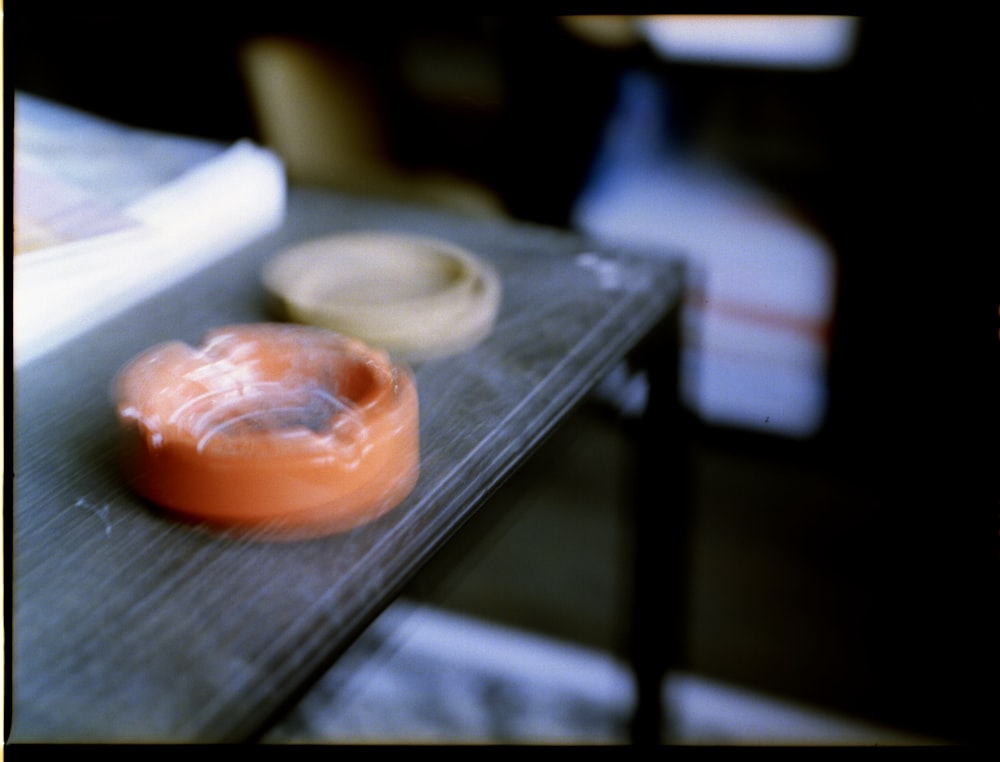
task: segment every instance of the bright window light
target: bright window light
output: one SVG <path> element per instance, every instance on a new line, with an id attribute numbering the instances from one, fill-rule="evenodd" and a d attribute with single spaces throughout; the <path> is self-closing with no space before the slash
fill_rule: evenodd
<path id="1" fill-rule="evenodd" d="M 802 68 L 813 69 L 834 68 L 845 63 L 853 53 L 858 21 L 854 16 L 820 16 L 664 15 L 646 17 L 641 25 L 648 42 L 657 53 L 666 59 L 717 65 L 777 68 Z"/>

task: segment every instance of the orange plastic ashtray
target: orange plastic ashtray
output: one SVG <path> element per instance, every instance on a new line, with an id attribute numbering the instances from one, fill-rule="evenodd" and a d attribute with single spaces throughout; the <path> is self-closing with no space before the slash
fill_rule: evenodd
<path id="1" fill-rule="evenodd" d="M 123 435 L 125 476 L 135 490 L 159 506 L 184 517 L 219 527 L 259 529 L 280 538 L 321 535 L 349 530 L 393 509 L 413 490 L 419 475 L 418 399 L 412 372 L 360 341 L 319 327 L 266 323 L 222 327 L 209 332 L 197 349 L 178 341 L 155 346 L 129 361 L 118 373 L 113 392 Z"/>

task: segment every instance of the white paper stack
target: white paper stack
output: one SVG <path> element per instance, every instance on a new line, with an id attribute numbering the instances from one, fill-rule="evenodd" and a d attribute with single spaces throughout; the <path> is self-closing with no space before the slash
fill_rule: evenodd
<path id="1" fill-rule="evenodd" d="M 25 93 L 15 94 L 13 324 L 15 367 L 54 349 L 75 336 L 280 226 L 285 214 L 286 186 L 284 167 L 275 154 L 246 140 L 232 145 L 134 128 L 46 101 Z"/>

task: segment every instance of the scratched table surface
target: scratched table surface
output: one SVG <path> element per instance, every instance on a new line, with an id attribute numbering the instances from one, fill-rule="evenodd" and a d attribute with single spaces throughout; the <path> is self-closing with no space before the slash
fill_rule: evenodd
<path id="1" fill-rule="evenodd" d="M 105 323 L 62 348 L 19 369 L 15 379 L 14 495 L 12 519 L 11 742 L 215 742 L 253 740 L 306 690 L 396 595 L 413 574 L 481 507 L 486 498 L 615 363 L 679 303 L 684 270 L 679 257 L 625 251 L 562 231 L 507 221 L 474 221 L 409 207 L 293 187 L 283 228 Z M 129 358 L 157 342 L 178 339 L 194 344 L 214 325 L 271 320 L 259 275 L 262 263 L 286 246 L 319 236 L 358 230 L 387 230 L 443 237 L 493 262 L 503 278 L 503 301 L 494 333 L 471 351 L 414 367 L 420 400 L 421 478 L 415 490 L 399 507 L 375 522 L 345 534 L 291 543 L 273 543 L 211 533 L 159 514 L 125 488 L 118 469 L 115 421 L 110 389 L 114 374 Z"/>

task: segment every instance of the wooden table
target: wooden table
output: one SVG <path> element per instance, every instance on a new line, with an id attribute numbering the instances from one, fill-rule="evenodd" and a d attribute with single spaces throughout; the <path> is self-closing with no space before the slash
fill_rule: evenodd
<path id="1" fill-rule="evenodd" d="M 290 192 L 287 224 L 275 233 L 17 371 L 15 381 L 11 586 L 12 742 L 204 742 L 252 740 L 306 691 L 395 596 L 414 573 L 476 512 L 488 496 L 604 375 L 658 325 L 676 325 L 684 269 L 676 257 L 646 256 L 597 246 L 567 232 L 503 221 L 470 221 L 419 209 L 295 188 Z M 209 534 L 157 514 L 126 489 L 117 470 L 114 415 L 109 389 L 116 370 L 134 354 L 162 340 L 180 339 L 193 344 L 213 325 L 269 319 L 258 275 L 263 261 L 289 244 L 336 232 L 375 229 L 443 236 L 493 261 L 503 277 L 503 303 L 496 330 L 486 342 L 462 355 L 415 367 L 421 407 L 422 473 L 418 487 L 402 505 L 376 522 L 343 535 L 295 543 L 264 543 Z"/>

